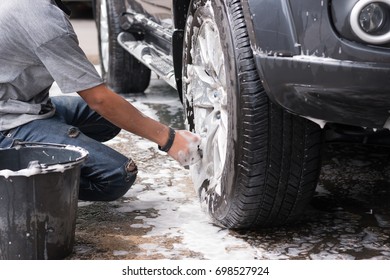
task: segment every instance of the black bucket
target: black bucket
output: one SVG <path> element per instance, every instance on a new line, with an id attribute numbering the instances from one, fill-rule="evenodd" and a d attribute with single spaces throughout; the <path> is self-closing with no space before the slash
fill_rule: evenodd
<path id="1" fill-rule="evenodd" d="M 88 154 L 85 150 L 78 147 L 62 145 L 30 143 L 19 143 L 14 148 L 0 150 L 0 259 L 13 260 L 21 259 L 25 260 L 50 259 L 62 259 L 72 253 L 75 236 L 75 228 L 77 212 L 78 194 L 80 179 L 80 167 Z"/>

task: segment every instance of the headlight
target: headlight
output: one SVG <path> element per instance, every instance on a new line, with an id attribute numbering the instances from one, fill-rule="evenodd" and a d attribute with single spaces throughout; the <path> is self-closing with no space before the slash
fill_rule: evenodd
<path id="1" fill-rule="evenodd" d="M 359 20 L 360 26 L 363 30 L 364 31 L 369 34 L 374 34 L 379 33 L 384 26 L 387 19 L 386 11 L 384 7 L 379 3 L 371 3 L 362 9 L 360 13 Z"/>
<path id="2" fill-rule="evenodd" d="M 390 0 L 359 0 L 355 5 L 352 10 L 350 18 L 351 27 L 354 33 L 362 40 L 368 43 L 375 44 L 385 44 L 390 42 Z"/>

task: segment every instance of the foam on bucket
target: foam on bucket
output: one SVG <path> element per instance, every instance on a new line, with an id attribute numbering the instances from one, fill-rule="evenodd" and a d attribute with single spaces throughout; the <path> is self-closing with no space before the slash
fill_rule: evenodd
<path id="1" fill-rule="evenodd" d="M 80 167 L 88 154 L 83 148 L 65 145 L 23 143 L 12 148 L 0 150 L 0 259 L 61 259 L 72 253 L 75 234 L 75 227 L 77 212 L 78 194 L 80 179 Z"/>

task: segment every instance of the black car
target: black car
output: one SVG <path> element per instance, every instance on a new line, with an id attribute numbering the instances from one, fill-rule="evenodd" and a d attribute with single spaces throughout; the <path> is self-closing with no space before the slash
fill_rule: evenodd
<path id="1" fill-rule="evenodd" d="M 297 220 L 314 194 L 321 166 L 321 152 L 324 135 L 338 135 L 349 134 L 366 136 L 387 130 L 390 126 L 390 0 L 95 0 L 95 9 L 99 38 L 102 72 L 107 84 L 119 93 L 142 92 L 149 86 L 151 70 L 176 89 L 183 104 L 189 129 L 203 136 L 203 161 L 191 168 L 194 185 L 204 206 L 218 224 L 231 228 L 253 228 L 286 224 Z"/>

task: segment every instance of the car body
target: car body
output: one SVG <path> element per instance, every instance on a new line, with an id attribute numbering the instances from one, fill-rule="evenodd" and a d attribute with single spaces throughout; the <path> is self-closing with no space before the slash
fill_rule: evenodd
<path id="1" fill-rule="evenodd" d="M 385 0 L 132 0 L 95 0 L 95 6 L 100 48 L 102 71 L 108 85 L 118 92 L 142 91 L 148 86 L 151 69 L 177 90 L 184 107 L 187 127 L 203 136 L 203 160 L 191 168 L 195 187 L 204 206 L 216 223 L 232 228 L 252 228 L 291 223 L 299 218 L 314 193 L 321 166 L 321 148 L 325 132 L 359 132 L 366 136 L 387 130 L 390 126 L 389 98 L 390 86 L 390 0 Z"/>

